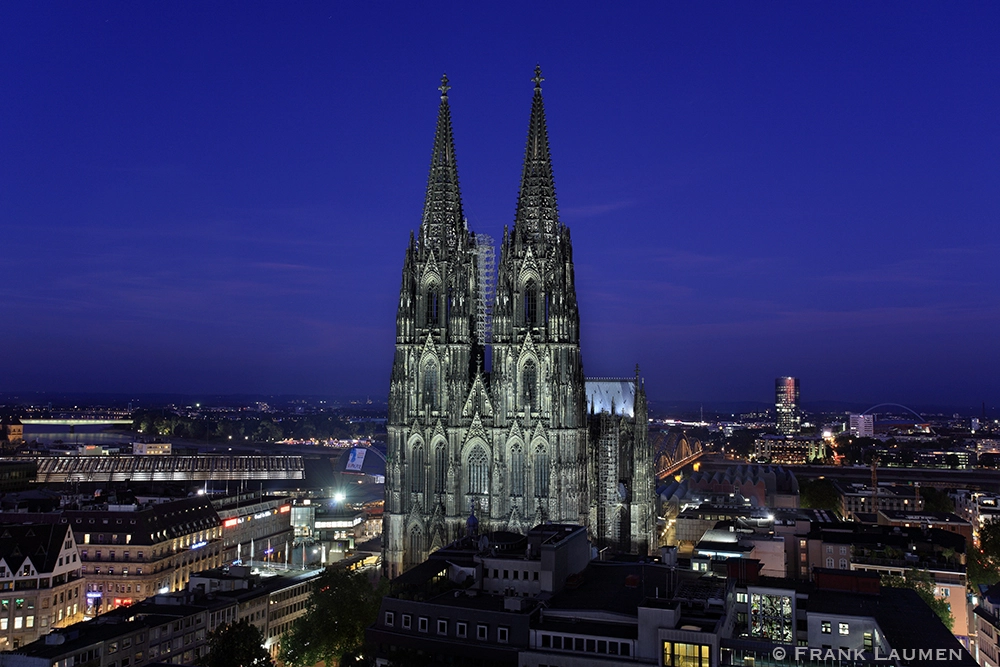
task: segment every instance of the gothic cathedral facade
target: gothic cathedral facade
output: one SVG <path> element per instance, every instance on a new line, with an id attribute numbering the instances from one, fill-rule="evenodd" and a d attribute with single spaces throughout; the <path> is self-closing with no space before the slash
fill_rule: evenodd
<path id="1" fill-rule="evenodd" d="M 389 392 L 388 441 L 383 537 L 383 566 L 391 578 L 464 534 L 468 515 L 475 512 L 481 529 L 522 532 L 542 522 L 586 524 L 596 544 L 643 555 L 656 547 L 653 457 L 648 444 L 645 392 L 636 370 L 635 379 L 586 381 L 582 367 L 579 318 L 569 229 L 559 221 L 539 72 L 537 68 L 525 156 L 513 228 L 503 230 L 494 301 L 483 304 L 481 256 L 462 210 L 446 78 L 443 82 L 427 190 L 419 233 L 411 236 L 405 253 L 397 318 L 395 355 Z M 484 304 L 493 306 L 488 341 L 482 324 Z M 488 346 L 493 359 L 490 372 L 483 368 Z"/>

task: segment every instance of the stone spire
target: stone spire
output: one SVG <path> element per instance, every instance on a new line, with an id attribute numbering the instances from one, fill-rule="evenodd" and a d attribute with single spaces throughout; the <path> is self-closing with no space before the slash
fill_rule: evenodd
<path id="1" fill-rule="evenodd" d="M 468 234 L 461 201 L 448 95 L 449 88 L 447 75 L 443 75 L 440 88 L 441 96 L 427 188 L 419 237 L 421 250 L 434 249 L 440 255 L 456 249 L 462 238 Z"/>
<path id="2" fill-rule="evenodd" d="M 524 239 L 539 240 L 543 238 L 550 239 L 555 235 L 560 227 L 556 199 L 541 84 L 543 80 L 540 67 L 536 66 L 533 81 L 535 85 L 521 183 L 518 198 L 515 220 L 515 232 Z"/>

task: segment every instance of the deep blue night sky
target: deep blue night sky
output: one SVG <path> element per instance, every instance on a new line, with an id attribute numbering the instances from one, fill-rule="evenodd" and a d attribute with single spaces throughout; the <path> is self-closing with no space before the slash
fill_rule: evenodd
<path id="1" fill-rule="evenodd" d="M 536 62 L 541 64 L 561 216 L 573 232 L 587 375 L 628 375 L 639 361 L 652 398 L 686 400 L 771 400 L 775 375 L 800 376 L 803 399 L 1000 406 L 1000 127 L 1000 5 L 993 3 L 658 3 L 626 10 L 579 3 L 455 3 L 430 12 L 420 3 L 5 3 L 0 6 L 0 306 L 1 391 L 387 393 L 401 265 L 409 231 L 419 224 L 442 71 L 448 73 L 464 205 L 472 228 L 498 237 L 513 218 Z"/>

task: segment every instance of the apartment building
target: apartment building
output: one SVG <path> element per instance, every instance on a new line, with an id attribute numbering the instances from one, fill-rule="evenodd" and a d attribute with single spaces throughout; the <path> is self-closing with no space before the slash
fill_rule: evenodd
<path id="1" fill-rule="evenodd" d="M 51 630 L 82 620 L 85 602 L 81 577 L 81 566 L 73 534 L 67 525 L 0 525 L 0 650 L 16 649 L 34 641 Z"/>

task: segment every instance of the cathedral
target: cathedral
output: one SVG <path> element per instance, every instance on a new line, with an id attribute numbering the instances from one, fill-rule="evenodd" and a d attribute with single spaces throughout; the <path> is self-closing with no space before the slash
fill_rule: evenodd
<path id="1" fill-rule="evenodd" d="M 644 388 L 636 368 L 634 379 L 585 379 L 580 346 L 580 326 L 569 228 L 559 221 L 539 71 L 536 67 L 524 162 L 513 227 L 503 230 L 499 261 L 493 274 L 491 239 L 469 230 L 461 201 L 446 77 L 443 82 L 421 225 L 415 237 L 411 232 L 404 259 L 396 325 L 396 347 L 389 392 L 388 443 L 383 536 L 383 565 L 391 578 L 464 534 L 469 516 L 475 516 L 482 531 L 501 530 L 523 533 L 536 524 L 550 522 L 586 525 L 596 546 L 643 555 L 656 548 L 655 486 Z"/>

